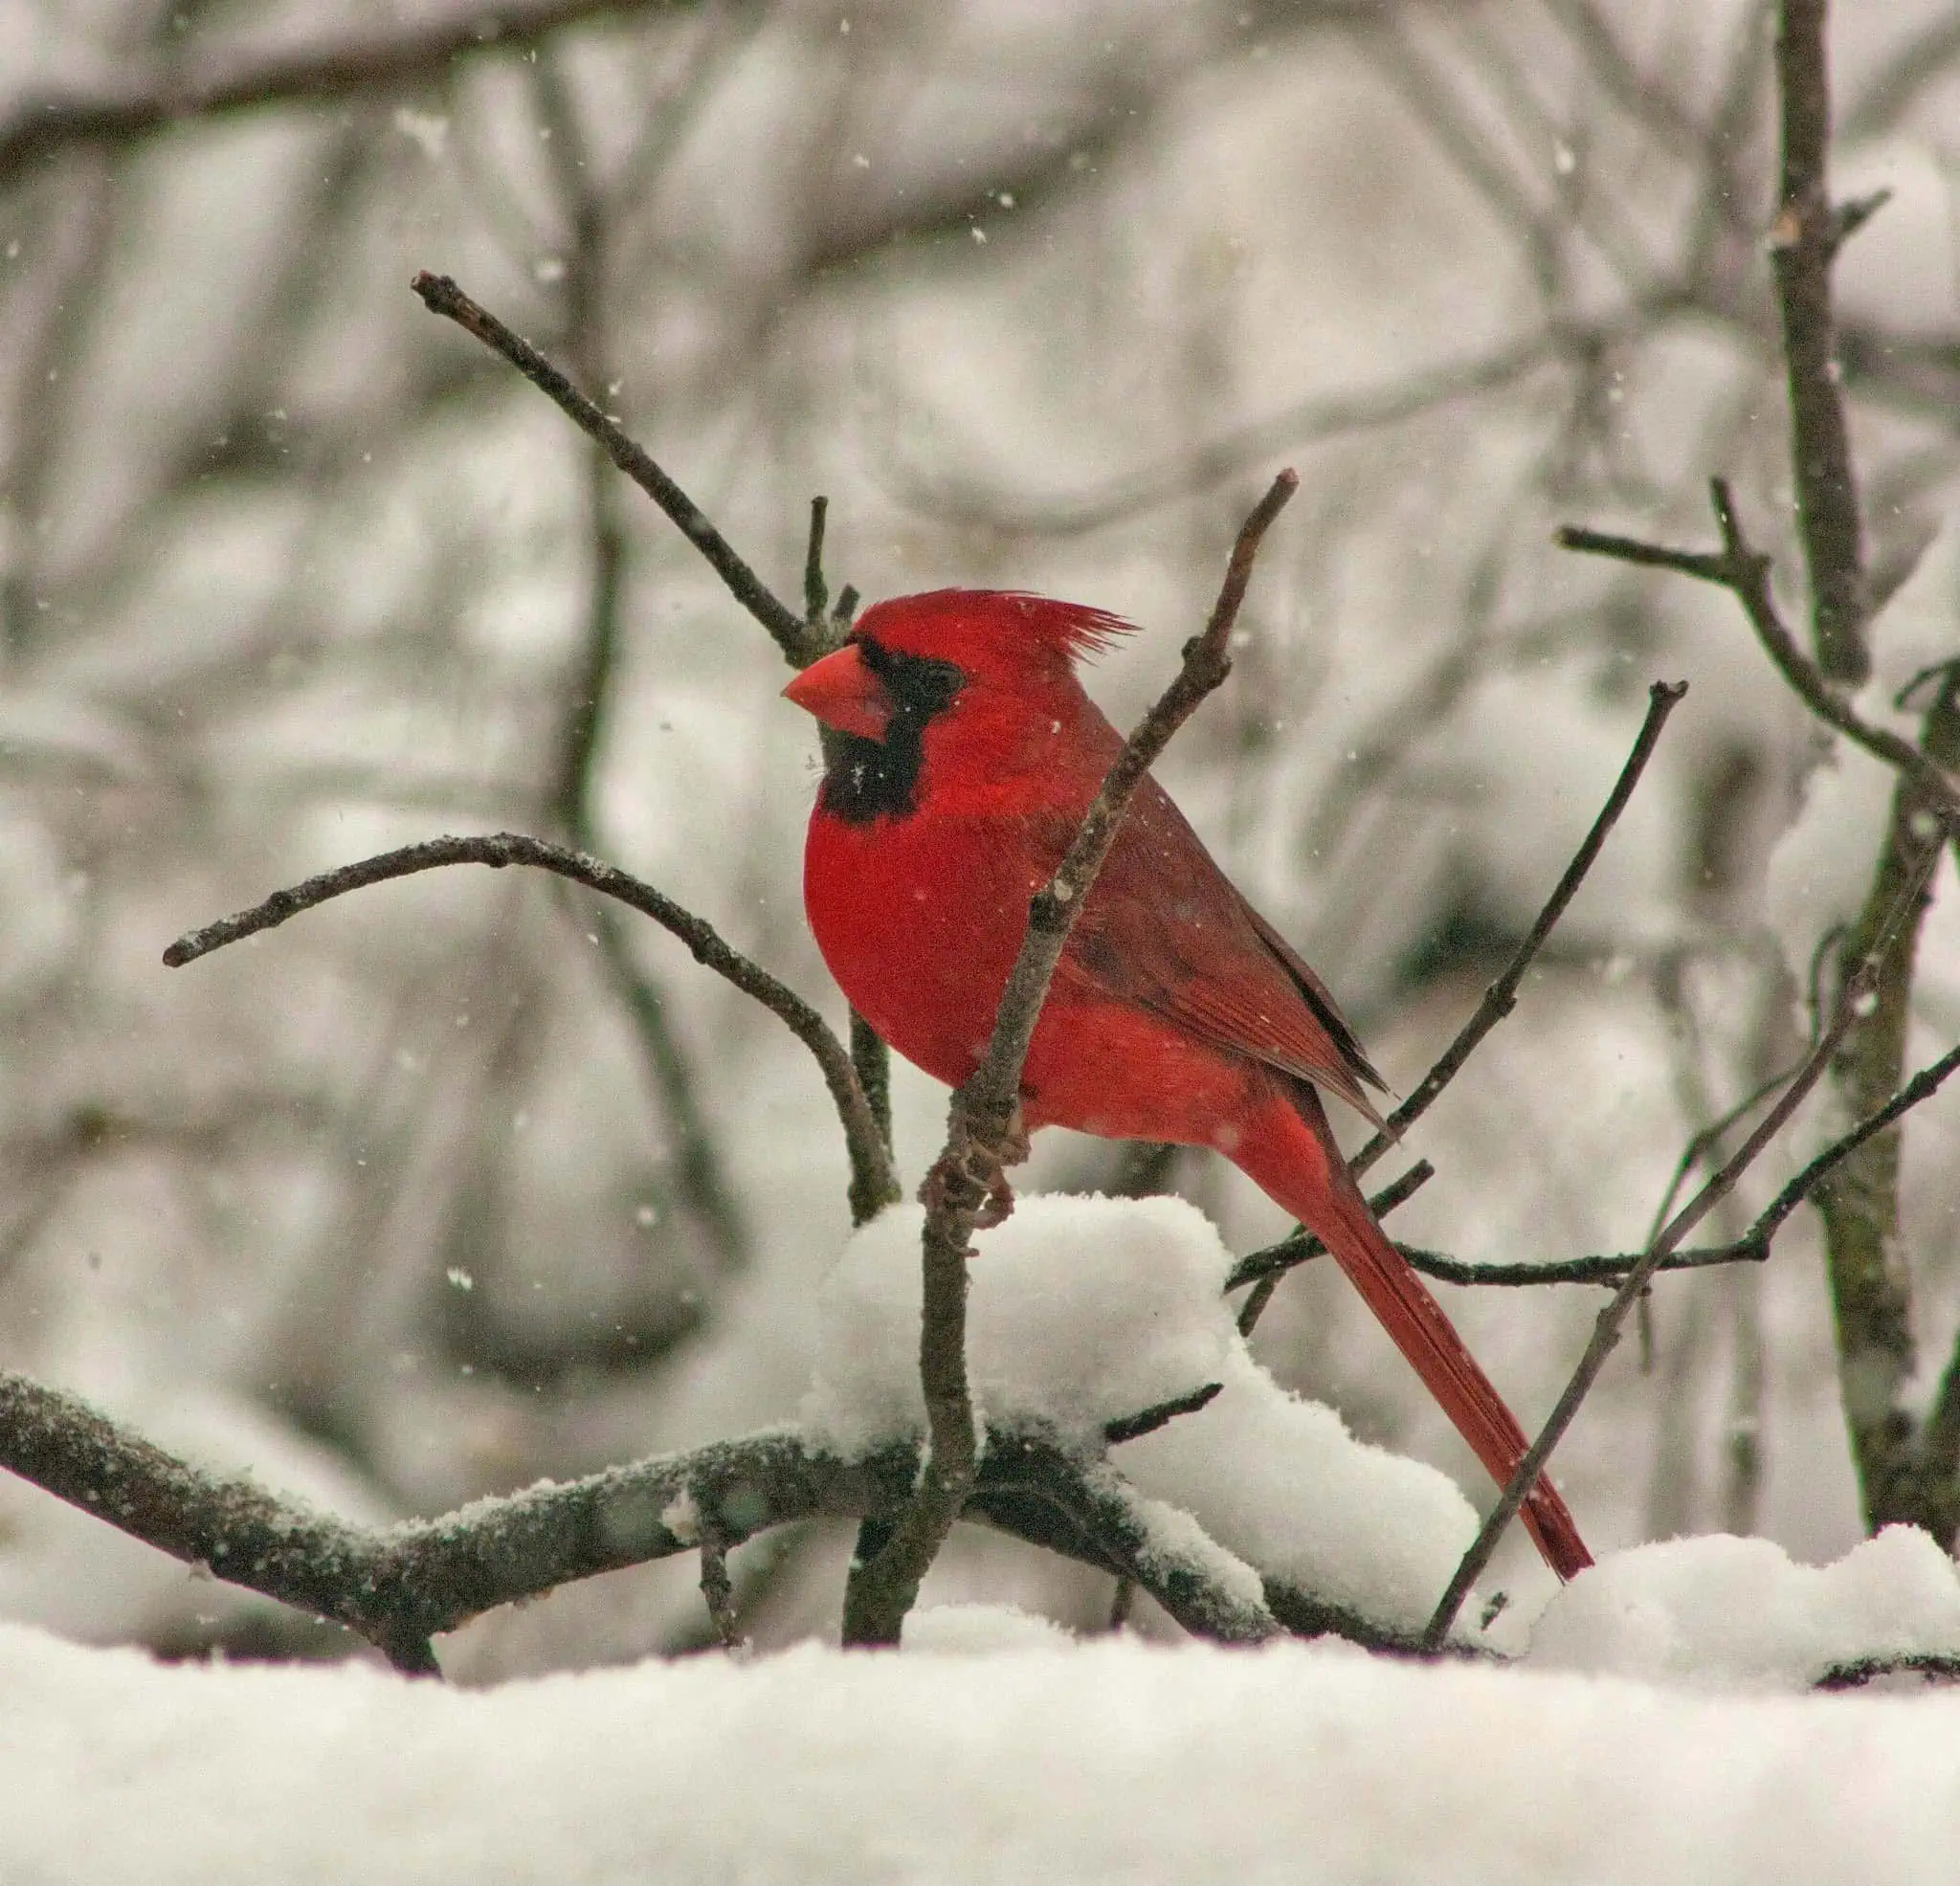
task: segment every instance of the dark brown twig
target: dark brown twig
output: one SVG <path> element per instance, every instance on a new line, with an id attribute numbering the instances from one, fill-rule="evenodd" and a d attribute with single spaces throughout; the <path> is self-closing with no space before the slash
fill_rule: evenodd
<path id="1" fill-rule="evenodd" d="M 1002 993 L 987 1051 L 978 1069 L 952 1096 L 947 1144 L 928 1178 L 923 1249 L 921 1378 L 928 1423 L 928 1450 L 916 1497 L 880 1551 L 855 1566 L 847 1586 L 843 1634 L 846 1644 L 896 1644 L 923 1579 L 966 1503 L 974 1475 L 977 1446 L 965 1353 L 968 1244 L 985 1208 L 1006 1203 L 1002 1168 L 1017 1136 L 1018 1094 L 1023 1062 L 1050 981 L 1080 907 L 1108 854 L 1132 793 L 1169 739 L 1231 670 L 1227 647 L 1263 535 L 1299 485 L 1296 473 L 1281 472 L 1241 527 L 1206 631 L 1187 644 L 1178 676 L 1126 741 L 1054 876 L 1033 899 L 1022 944 Z"/>
<path id="2" fill-rule="evenodd" d="M 1735 596 L 1778 672 L 1815 716 L 1876 758 L 1908 776 L 1938 802 L 1949 822 L 1960 825 L 1960 795 L 1951 777 L 1903 736 L 1866 722 L 1801 647 L 1779 612 L 1770 582 L 1770 559 L 1748 543 L 1727 480 L 1710 479 L 1711 501 L 1724 547 L 1716 552 L 1686 551 L 1580 526 L 1564 526 L 1556 534 L 1556 543 L 1568 549 L 1643 566 L 1662 568 L 1723 588 Z"/>
<path id="3" fill-rule="evenodd" d="M 1898 1654 L 1863 1657 L 1832 1665 L 1812 1684 L 1815 1690 L 1832 1692 L 1858 1688 L 1882 1677 L 1916 1674 L 1927 1683 L 1960 1681 L 1960 1655 L 1933 1653 L 1906 1653 Z"/>
<path id="4" fill-rule="evenodd" d="M 1376 1134 L 1348 1164 L 1355 1176 L 1365 1173 L 1437 1099 L 1492 1029 L 1514 1010 L 1519 989 L 1533 960 L 1571 901 L 1637 786 L 1671 712 L 1687 692 L 1686 682 L 1651 684 L 1649 710 L 1636 743 L 1607 801 L 1526 937 L 1501 976 L 1489 986 L 1478 1009 L 1407 1100 L 1390 1116 L 1387 1130 Z"/>
<path id="5" fill-rule="evenodd" d="M 1186 1394 L 1108 1424 L 1104 1431 L 1104 1440 L 1111 1447 L 1158 1431 L 1179 1416 L 1203 1410 L 1222 1390 L 1222 1383 L 1213 1382 Z"/>
<path id="6" fill-rule="evenodd" d="M 1846 1158 L 1936 1092 L 1960 1066 L 1960 1047 L 1917 1073 L 1887 1101 L 1814 1157 L 1782 1189 L 1741 1236 L 1727 1244 L 1671 1252 L 1655 1268 L 1662 1273 L 1768 1260 L 1779 1229 Z M 1588 1255 L 1569 1259 L 1502 1263 L 1466 1261 L 1422 1247 L 1398 1243 L 1395 1248 L 1415 1270 L 1442 1281 L 1468 1287 L 1521 1287 L 1618 1283 L 1644 1258 L 1641 1253 Z M 1318 1239 L 1303 1231 L 1241 1258 L 1227 1280 L 1226 1291 L 1268 1280 L 1325 1252 Z M 1377 1218 L 1384 1216 L 1413 1193 L 1408 1178 L 1430 1173 L 1426 1161 L 1370 1201 Z M 1751 1097 L 1751 1106 L 1766 1096 Z"/>
<path id="7" fill-rule="evenodd" d="M 1625 1320 L 1660 1263 L 1725 1197 L 1781 1130 L 1829 1067 L 1832 1055 L 1874 989 L 1884 943 L 1914 909 L 1930 865 L 1899 899 L 1873 948 L 1843 982 L 1832 1020 L 1790 1083 L 1748 1138 L 1661 1231 L 1600 1313 L 1592 1337 L 1569 1383 L 1458 1568 L 1424 1633 L 1424 1649 L 1439 1649 L 1461 1605 L 1508 1524 L 1516 1516 L 1620 1339 Z"/>
<path id="8" fill-rule="evenodd" d="M 510 363 L 603 449 L 616 466 L 654 500 L 716 571 L 731 593 L 768 632 L 791 663 L 801 668 L 825 651 L 826 642 L 774 594 L 680 487 L 620 426 L 587 397 L 544 355 L 466 294 L 452 278 L 424 271 L 411 284 L 431 311 L 452 320 Z"/>
<path id="9" fill-rule="evenodd" d="M 164 952 L 164 964 L 176 968 L 357 889 L 428 870 L 456 864 L 527 865 L 546 870 L 625 903 L 659 923 L 682 941 L 696 960 L 749 995 L 784 1022 L 815 1058 L 842 1122 L 852 1168 L 852 1210 L 858 1223 L 899 1195 L 883 1135 L 856 1076 L 849 1054 L 814 1009 L 773 976 L 724 942 L 713 927 L 640 879 L 582 853 L 517 833 L 478 836 L 444 836 L 351 863 L 278 892 L 255 907 L 184 934 Z"/>
<path id="10" fill-rule="evenodd" d="M 746 1652 L 747 1645 L 741 1629 L 727 1566 L 729 1539 L 717 1515 L 704 1511 L 700 1518 L 699 1552 L 701 1567 L 700 1586 L 712 1627 L 723 1649 L 733 1655 Z"/>
<path id="11" fill-rule="evenodd" d="M 1239 1311 L 1238 1325 L 1241 1336 L 1249 1336 L 1261 1318 L 1280 1280 L 1291 1270 L 1326 1253 L 1326 1247 L 1317 1235 L 1299 1227 L 1291 1235 L 1242 1259 L 1229 1276 L 1224 1288 L 1227 1294 L 1248 1282 L 1256 1286 Z M 1379 1221 L 1414 1195 L 1436 1173 L 1428 1160 L 1421 1160 L 1369 1200 L 1370 1210 Z"/>

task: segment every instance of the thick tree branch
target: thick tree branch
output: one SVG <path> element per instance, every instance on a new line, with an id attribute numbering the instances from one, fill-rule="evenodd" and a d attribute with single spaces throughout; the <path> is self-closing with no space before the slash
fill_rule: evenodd
<path id="1" fill-rule="evenodd" d="M 164 952 L 165 965 L 176 968 L 335 899 L 369 885 L 443 866 L 473 863 L 501 868 L 514 864 L 543 868 L 629 905 L 678 936 L 695 958 L 777 1015 L 815 1057 L 842 1123 L 852 1168 L 851 1195 L 854 1217 L 858 1223 L 899 1193 L 882 1132 L 853 1070 L 851 1056 L 815 1010 L 769 973 L 725 943 L 711 925 L 633 876 L 586 854 L 519 833 L 443 836 L 340 867 L 276 893 L 255 907 L 184 934 Z"/>
<path id="2" fill-rule="evenodd" d="M 1862 525 L 1837 358 L 1831 267 L 1847 231 L 1831 202 L 1828 186 L 1831 119 L 1827 42 L 1828 0 L 1782 0 L 1775 52 L 1781 131 L 1779 202 L 1770 237 L 1786 366 L 1797 519 L 1810 580 L 1815 657 L 1826 677 L 1842 685 L 1862 682 L 1869 670 Z"/>
<path id="3" fill-rule="evenodd" d="M 902 1445 L 856 1462 L 837 1457 L 792 1430 L 774 1430 L 481 1502 L 441 1518 L 376 1529 L 311 1510 L 240 1476 L 213 1474 L 171 1455 L 67 1393 L 0 1370 L 0 1466 L 140 1541 L 231 1584 L 347 1627 L 410 1674 L 438 1674 L 430 1640 L 494 1608 L 542 1594 L 570 1581 L 697 1551 L 702 1553 L 704 1596 L 724 1637 L 734 1625 L 725 1580 L 725 1554 L 758 1533 L 813 1518 L 890 1518 L 908 1504 L 918 1455 Z M 1272 1613 L 1218 1580 L 1216 1562 L 1200 1550 L 1168 1546 L 1150 1528 L 1143 1500 L 1108 1462 L 1083 1462 L 1043 1437 L 992 1435 L 971 1489 L 970 1516 L 1043 1547 L 1133 1579 L 1191 1632 L 1228 1642 L 1258 1641 L 1279 1630 Z M 1332 1630 L 1370 1646 L 1385 1642 L 1377 1627 L 1303 1591 L 1276 1588 L 1274 1603 L 1310 1633 Z M 1156 1409 L 1116 1425 L 1134 1429 L 1168 1412 Z"/>
<path id="4" fill-rule="evenodd" d="M 847 1587 L 843 1634 L 849 1644 L 896 1644 L 922 1581 L 965 1505 L 974 1471 L 976 1437 L 965 1356 L 968 1244 L 985 1210 L 1011 1209 L 1002 1168 L 1026 1148 L 1017 1119 L 1022 1066 L 1049 985 L 1076 918 L 1107 855 L 1135 788 L 1175 732 L 1231 670 L 1227 646 L 1263 535 L 1299 485 L 1296 473 L 1281 472 L 1241 527 L 1206 631 L 1187 645 L 1179 674 L 1125 743 L 1055 875 L 1032 901 L 1023 943 L 1002 992 L 988 1048 L 979 1068 L 952 1096 L 947 1144 L 926 1182 L 927 1217 L 923 1239 L 921 1376 L 928 1424 L 928 1451 L 918 1493 L 880 1550 L 855 1564 Z"/>

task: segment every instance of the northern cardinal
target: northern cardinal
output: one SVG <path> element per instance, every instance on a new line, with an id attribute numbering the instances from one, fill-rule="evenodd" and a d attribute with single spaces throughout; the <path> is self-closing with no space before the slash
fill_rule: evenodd
<path id="1" fill-rule="evenodd" d="M 824 726 L 827 765 L 807 834 L 804 893 L 809 921 L 830 970 L 852 1004 L 897 1052 L 949 1086 L 966 1080 L 986 1050 L 1001 990 L 1022 942 L 1031 897 L 1055 871 L 1123 742 L 1077 679 L 1077 659 L 1101 651 L 1131 626 L 1102 611 L 1023 593 L 950 589 L 885 601 L 864 611 L 844 646 L 807 668 L 783 693 Z M 1026 1128 L 1056 1123 L 1101 1136 L 1214 1146 L 1322 1240 L 1489 1473 L 1505 1483 L 1527 1447 L 1521 1428 L 1425 1286 L 1379 1229 L 1338 1149 L 1317 1091 L 1325 1088 L 1380 1124 L 1367 1089 L 1384 1087 L 1320 979 L 1232 885 L 1166 792 L 1146 776 L 1073 929 L 1032 1038 L 1020 1086 Z M 1592 1563 L 1570 1512 L 1548 1479 L 1541 1478 L 1523 1515 L 1547 1563 L 1565 1579 Z"/>

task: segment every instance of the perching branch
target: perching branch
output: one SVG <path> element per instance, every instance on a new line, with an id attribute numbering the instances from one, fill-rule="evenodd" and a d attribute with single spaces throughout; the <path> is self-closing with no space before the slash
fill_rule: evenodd
<path id="1" fill-rule="evenodd" d="M 977 1070 L 952 1096 L 947 1144 L 926 1182 L 927 1215 L 923 1237 L 921 1378 L 928 1423 L 928 1452 L 916 1497 L 880 1548 L 854 1565 L 847 1586 L 843 1634 L 845 1644 L 895 1645 L 923 1579 L 965 1505 L 976 1464 L 975 1420 L 966 1369 L 965 1340 L 969 1241 L 985 1209 L 1011 1208 L 1002 1168 L 1026 1151 L 1018 1121 L 1018 1092 L 1025 1056 L 1052 977 L 1078 914 L 1115 840 L 1131 794 L 1174 733 L 1231 670 L 1227 647 L 1260 543 L 1299 483 L 1291 469 L 1281 472 L 1243 524 L 1205 632 L 1186 645 L 1180 673 L 1126 741 L 1052 879 L 1033 899 L 1021 948 L 1002 992 L 988 1048 Z"/>
<path id="2" fill-rule="evenodd" d="M 1424 1634 L 1425 1649 L 1439 1649 L 1462 1603 L 1510 1521 L 1515 1518 L 1620 1338 L 1626 1319 L 1660 1264 L 1731 1190 L 1763 1150 L 1773 1141 L 1826 1071 L 1837 1049 L 1875 989 L 1884 946 L 1892 933 L 1909 920 L 1924 885 L 1924 876 L 1901 896 L 1879 938 L 1841 987 L 1833 1017 L 1804 1063 L 1746 1142 L 1660 1231 L 1596 1320 L 1594 1331 L 1569 1384 L 1455 1573 Z"/>
<path id="3" fill-rule="evenodd" d="M 661 924 L 684 943 L 697 961 L 726 979 L 780 1018 L 815 1057 L 839 1116 L 851 1159 L 851 1209 L 859 1223 L 899 1193 L 883 1136 L 853 1069 L 851 1056 L 815 1010 L 769 973 L 725 943 L 712 926 L 636 877 L 584 854 L 519 833 L 444 836 L 342 866 L 278 892 L 255 907 L 184 934 L 163 953 L 166 965 L 179 967 L 351 891 L 427 870 L 465 862 L 501 868 L 513 864 L 537 866 L 624 902 Z"/>
<path id="4" fill-rule="evenodd" d="M 791 664 L 801 669 L 830 646 L 770 590 L 706 516 L 657 462 L 543 354 L 464 293 L 452 278 L 424 271 L 411 284 L 431 311 L 449 318 L 509 362 L 607 452 L 616 466 L 648 494 L 716 571 L 729 590 L 772 637 Z"/>
<path id="5" fill-rule="evenodd" d="M 1348 1164 L 1356 1177 L 1366 1172 L 1437 1098 L 1485 1037 L 1515 1007 L 1518 990 L 1533 960 L 1571 901 L 1637 786 L 1671 712 L 1687 692 L 1687 683 L 1656 682 L 1650 686 L 1650 707 L 1636 743 L 1607 801 L 1510 964 L 1488 988 L 1478 1009 L 1408 1099 L 1390 1116 L 1387 1130 L 1376 1133 Z"/>

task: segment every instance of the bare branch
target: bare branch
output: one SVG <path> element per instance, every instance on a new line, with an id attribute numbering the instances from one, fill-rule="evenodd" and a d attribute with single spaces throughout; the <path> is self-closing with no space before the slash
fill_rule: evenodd
<path id="1" fill-rule="evenodd" d="M 1846 232 L 1829 198 L 1828 172 L 1831 122 L 1827 41 L 1828 0 L 1781 0 L 1775 51 L 1782 141 L 1778 211 L 1770 237 L 1787 373 L 1792 459 L 1799 531 L 1811 584 L 1814 655 L 1822 673 L 1836 683 L 1860 683 L 1868 672 L 1863 532 L 1836 349 L 1832 264 Z"/>
<path id="2" fill-rule="evenodd" d="M 1944 818 L 1960 825 L 1960 796 L 1950 776 L 1904 737 L 1864 721 L 1815 661 L 1806 655 L 1778 611 L 1770 582 L 1770 560 L 1748 542 L 1726 479 L 1710 480 L 1711 501 L 1725 544 L 1719 552 L 1687 551 L 1577 526 L 1562 527 L 1555 535 L 1561 547 L 1645 566 L 1664 568 L 1729 590 L 1738 600 L 1777 670 L 1816 718 L 1878 759 L 1904 773 L 1939 803 Z"/>
<path id="3" fill-rule="evenodd" d="M 851 1644 L 896 1644 L 922 1580 L 964 1507 L 975 1470 L 975 1422 L 966 1370 L 965 1342 L 969 1241 L 985 1207 L 1010 1207 L 1003 1169 L 1018 1135 L 1018 1094 L 1022 1067 L 1048 987 L 1078 913 L 1106 858 L 1133 791 L 1172 735 L 1231 671 L 1227 646 L 1263 535 L 1299 485 L 1295 472 L 1281 471 L 1241 528 L 1206 630 L 1186 646 L 1180 672 L 1124 745 L 1052 879 L 1033 898 L 1022 945 L 1003 989 L 986 1054 L 977 1070 L 952 1096 L 947 1144 L 926 1182 L 927 1217 L 923 1239 L 922 1381 L 930 1444 L 917 1495 L 880 1551 L 854 1566 L 845 1596 L 844 1641 Z"/>
<path id="4" fill-rule="evenodd" d="M 1256 1286 L 1239 1312 L 1238 1325 L 1241 1336 L 1249 1336 L 1260 1319 L 1280 1279 L 1295 1267 L 1325 1254 L 1327 1248 L 1317 1235 L 1300 1226 L 1287 1238 L 1248 1255 L 1234 1268 L 1224 1286 L 1226 1294 L 1249 1282 Z M 1379 1221 L 1415 1194 L 1436 1173 L 1429 1161 L 1421 1159 L 1369 1201 L 1371 1212 Z"/>
<path id="5" fill-rule="evenodd" d="M 700 1584 L 708 1615 L 722 1648 L 732 1654 L 744 1653 L 747 1647 L 740 1626 L 727 1568 L 728 1538 L 717 1515 L 702 1513 L 700 1521 Z"/>
<path id="6" fill-rule="evenodd" d="M 1960 1655 L 1933 1653 L 1906 1653 L 1898 1654 L 1863 1657 L 1832 1665 L 1815 1681 L 1813 1688 L 1819 1691 L 1838 1691 L 1861 1687 L 1878 1678 L 1915 1674 L 1928 1683 L 1960 1681 Z"/>
<path id="7" fill-rule="evenodd" d="M 1567 1387 L 1457 1570 L 1425 1632 L 1425 1648 L 1438 1649 L 1506 1526 L 1515 1518 L 1620 1338 L 1625 1320 L 1661 1262 L 1730 1191 L 1761 1152 L 1773 1141 L 1826 1071 L 1836 1050 L 1875 987 L 1883 946 L 1892 932 L 1908 920 L 1923 888 L 1926 872 L 1900 898 L 1879 939 L 1841 987 L 1833 1018 L 1784 1092 L 1745 1143 L 1661 1231 L 1597 1319 L 1592 1338 Z"/>
<path id="8" fill-rule="evenodd" d="M 65 148 L 132 142 L 189 120 L 220 117 L 267 106 L 323 102 L 440 82 L 457 59 L 476 55 L 522 51 L 543 37 L 589 20 L 644 11 L 672 11 L 686 0 L 518 0 L 500 7 L 491 20 L 476 6 L 450 10 L 448 16 L 405 26 L 390 34 L 339 38 L 322 46 L 251 53 L 227 65 L 163 69 L 119 91 L 52 93 L 23 99 L 0 127 L 0 185 Z"/>
<path id="9" fill-rule="evenodd" d="M 542 868 L 628 904 L 679 937 L 697 960 L 749 995 L 784 1022 L 815 1057 L 842 1123 L 852 1168 L 853 1218 L 859 1223 L 899 1193 L 883 1135 L 854 1072 L 850 1055 L 815 1010 L 777 979 L 724 941 L 714 927 L 631 875 L 584 854 L 521 834 L 502 833 L 479 836 L 443 836 L 337 868 L 278 892 L 255 907 L 184 934 L 164 952 L 165 965 L 176 968 L 247 937 L 276 927 L 304 911 L 368 885 L 448 865 L 473 863 L 498 868 L 518 864 Z"/>
<path id="10" fill-rule="evenodd" d="M 1367 1171 L 1436 1100 L 1485 1037 L 1515 1008 L 1518 990 L 1533 960 L 1571 901 L 1637 786 L 1671 712 L 1687 692 L 1687 683 L 1651 683 L 1649 712 L 1610 796 L 1532 927 L 1502 975 L 1490 985 L 1480 1006 L 1414 1092 L 1390 1117 L 1386 1130 L 1377 1133 L 1348 1164 L 1357 1176 Z"/>
<path id="11" fill-rule="evenodd" d="M 1199 1411 L 1210 1404 L 1222 1390 L 1222 1383 L 1213 1382 L 1186 1394 L 1109 1424 L 1104 1431 L 1104 1440 L 1110 1447 L 1136 1439 L 1161 1429 L 1179 1416 Z"/>
<path id="12" fill-rule="evenodd" d="M 576 388 L 563 373 L 529 344 L 465 294 L 452 278 L 424 271 L 411 284 L 431 311 L 452 320 L 510 363 L 606 451 L 616 466 L 647 494 L 702 555 L 734 596 L 767 631 L 792 665 L 802 668 L 825 651 L 828 644 L 774 594 L 680 487 L 620 426 Z"/>

